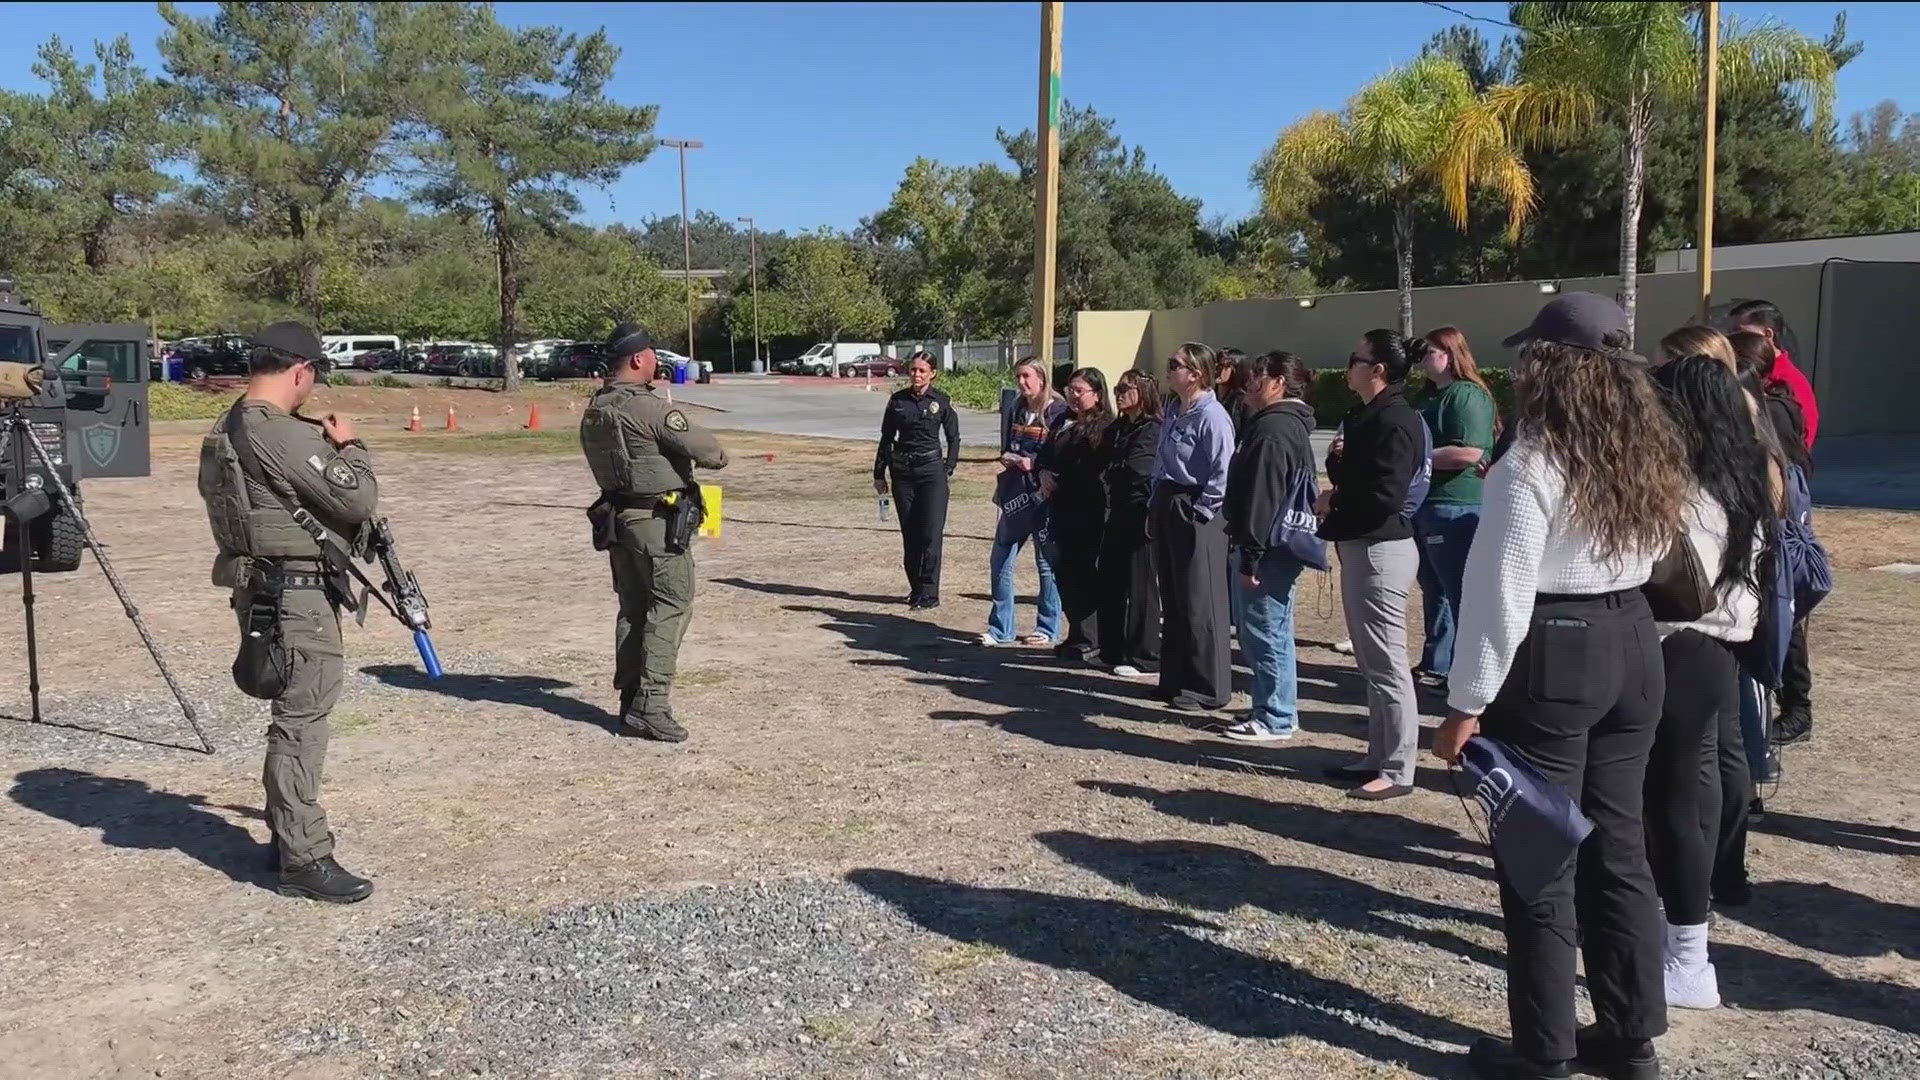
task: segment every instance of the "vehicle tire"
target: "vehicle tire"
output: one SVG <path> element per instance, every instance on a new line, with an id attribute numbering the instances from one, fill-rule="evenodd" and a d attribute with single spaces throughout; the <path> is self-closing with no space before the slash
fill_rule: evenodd
<path id="1" fill-rule="evenodd" d="M 197 363 L 189 365 L 186 369 L 185 375 L 188 381 L 199 381 L 208 377 L 208 371 L 204 365 Z"/>
<path id="2" fill-rule="evenodd" d="M 84 553 L 84 541 L 77 515 L 62 503 L 57 510 L 33 523 L 34 558 L 33 569 L 35 573 L 71 572 L 78 570 Z M 23 547 L 19 533 L 19 525 L 9 518 L 4 523 L 4 550 L 0 550 L 0 573 L 17 573 L 19 569 L 19 554 Z"/>
<path id="3" fill-rule="evenodd" d="M 84 538 L 75 508 L 62 502 L 55 511 L 43 519 L 45 524 L 43 534 L 37 537 L 35 572 L 69 572 L 78 570 L 85 550 Z M 74 497 L 77 502 L 80 496 L 75 491 Z"/>
<path id="4" fill-rule="evenodd" d="M 470 368 L 468 364 L 463 361 L 456 366 L 454 374 L 460 377 L 466 377 L 470 375 Z"/>

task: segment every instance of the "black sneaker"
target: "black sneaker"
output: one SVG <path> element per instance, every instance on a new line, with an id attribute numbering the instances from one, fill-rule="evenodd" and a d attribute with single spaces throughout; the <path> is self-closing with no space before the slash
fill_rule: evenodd
<path id="1" fill-rule="evenodd" d="M 1774 722 L 1770 741 L 1777 746 L 1785 746 L 1807 741 L 1811 736 L 1812 717 L 1809 709 L 1791 709 L 1782 711 Z"/>
<path id="2" fill-rule="evenodd" d="M 625 716 L 622 722 L 626 730 L 641 737 L 664 742 L 684 742 L 688 737 L 688 732 L 669 713 L 648 717 Z"/>
<path id="3" fill-rule="evenodd" d="M 300 867 L 281 870 L 278 891 L 283 895 L 300 897 L 334 904 L 352 904 L 368 898 L 373 893 L 373 884 L 370 880 L 356 876 L 343 868 L 329 855 Z"/>
<path id="4" fill-rule="evenodd" d="M 1472 1044 L 1468 1057 L 1469 1068 L 1473 1076 L 1487 1080 L 1563 1080 L 1573 1076 L 1568 1062 L 1539 1062 L 1520 1056 L 1510 1040 L 1482 1036 Z"/>
<path id="5" fill-rule="evenodd" d="M 1575 1035 L 1576 1051 L 1575 1067 L 1582 1071 L 1602 1076 L 1610 1080 L 1659 1080 L 1661 1073 L 1658 1057 L 1652 1042 L 1648 1040 L 1625 1040 L 1606 1032 L 1599 1023 L 1580 1028 Z"/>
<path id="6" fill-rule="evenodd" d="M 1217 712 L 1225 706 L 1212 704 L 1184 691 L 1173 696 L 1168 702 L 1168 707 L 1174 711 L 1189 714 L 1209 714 Z"/>

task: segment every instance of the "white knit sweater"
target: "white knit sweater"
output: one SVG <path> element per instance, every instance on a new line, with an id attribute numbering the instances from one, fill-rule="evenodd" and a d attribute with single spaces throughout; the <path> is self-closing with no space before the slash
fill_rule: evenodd
<path id="1" fill-rule="evenodd" d="M 1737 643 L 1750 640 L 1757 624 L 1760 602 L 1758 593 L 1751 584 L 1732 582 L 1718 588 L 1716 608 L 1692 623 L 1657 623 L 1662 640 L 1685 628 L 1726 642 Z M 1718 578 L 1727 543 L 1728 524 L 1724 508 L 1702 489 L 1696 487 L 1691 494 L 1686 513 L 1687 536 L 1702 569 L 1711 578 Z M 1763 536 L 1757 532 L 1753 540 L 1756 560 Z"/>
<path id="2" fill-rule="evenodd" d="M 1593 538 L 1573 520 L 1564 473 L 1541 446 L 1523 435 L 1488 473 L 1483 492 L 1482 518 L 1467 560 L 1453 663 L 1449 676 L 1449 708 L 1478 716 L 1498 693 L 1529 630 L 1537 593 L 1597 595 L 1645 585 L 1658 553 L 1627 553 L 1603 564 L 1595 554 Z"/>

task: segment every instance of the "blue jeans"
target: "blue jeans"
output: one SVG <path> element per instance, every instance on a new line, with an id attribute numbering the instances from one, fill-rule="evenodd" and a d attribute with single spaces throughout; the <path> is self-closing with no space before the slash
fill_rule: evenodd
<path id="1" fill-rule="evenodd" d="M 992 591 L 992 602 L 988 631 L 996 641 L 1008 642 L 1015 638 L 1014 617 L 1015 579 L 1014 560 L 1021 547 L 1031 541 L 1009 542 L 994 542 L 990 559 Z M 1043 543 L 1032 542 L 1039 576 L 1038 613 L 1038 633 L 1056 642 L 1060 635 L 1061 603 L 1054 576 L 1053 568 Z"/>
<path id="2" fill-rule="evenodd" d="M 1253 675 L 1251 722 L 1275 734 L 1292 732 L 1298 727 L 1297 676 L 1293 622 L 1293 591 L 1302 566 L 1290 557 L 1271 555 L 1262 561 L 1256 574 L 1260 582 L 1258 589 L 1249 589 L 1236 568 L 1233 578 L 1232 602 L 1241 647 Z M 1238 568 L 1237 553 L 1229 563 Z"/>
<path id="3" fill-rule="evenodd" d="M 1419 551 L 1418 581 L 1422 589 L 1425 638 L 1420 665 L 1423 669 L 1444 675 L 1450 671 L 1467 557 L 1480 521 L 1480 506 L 1426 503 L 1412 517 Z"/>

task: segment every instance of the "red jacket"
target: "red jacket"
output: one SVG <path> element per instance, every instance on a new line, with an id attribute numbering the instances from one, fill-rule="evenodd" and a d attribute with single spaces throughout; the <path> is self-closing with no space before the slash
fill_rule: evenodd
<path id="1" fill-rule="evenodd" d="M 1771 375 L 1771 381 L 1785 386 L 1801 409 L 1804 422 L 1806 448 L 1810 451 L 1815 440 L 1818 422 L 1818 409 L 1813 388 L 1807 377 L 1794 363 L 1789 353 L 1779 349 Z"/>

